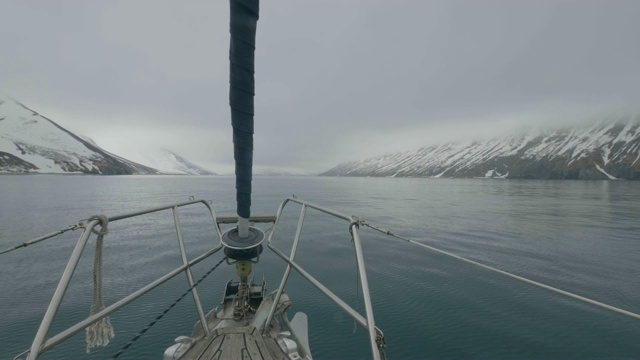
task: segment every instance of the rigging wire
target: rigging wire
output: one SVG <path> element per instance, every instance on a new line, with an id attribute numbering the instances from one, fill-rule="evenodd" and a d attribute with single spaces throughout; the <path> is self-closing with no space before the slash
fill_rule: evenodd
<path id="1" fill-rule="evenodd" d="M 27 246 L 46 240 L 57 236 L 69 231 L 74 231 L 80 228 L 84 228 L 84 224 L 82 222 L 78 224 L 71 225 L 67 228 L 37 238 L 29 241 L 24 242 L 7 249 L 0 251 L 0 255 L 11 252 L 18 249 L 27 247 Z"/>
<path id="2" fill-rule="evenodd" d="M 153 326 L 163 317 L 197 286 L 220 265 L 226 260 L 226 256 L 225 256 L 196 282 L 195 284 L 188 289 L 159 315 L 143 329 L 139 332 L 126 344 L 115 354 L 109 359 L 113 360 L 116 359 L 128 348 Z"/>
<path id="3" fill-rule="evenodd" d="M 360 220 L 360 224 L 387 235 L 428 249 L 454 258 L 483 268 L 495 272 L 499 273 L 524 282 L 576 299 L 590 304 L 616 312 L 620 314 L 640 320 L 640 314 L 635 313 L 619 308 L 567 291 L 557 288 L 517 275 L 471 260 L 449 252 L 412 240 L 395 234 L 389 231 L 368 223 L 363 220 Z"/>

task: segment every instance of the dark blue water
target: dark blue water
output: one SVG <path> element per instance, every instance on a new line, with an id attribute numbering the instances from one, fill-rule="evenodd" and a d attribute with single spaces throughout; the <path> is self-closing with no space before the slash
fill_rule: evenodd
<path id="1" fill-rule="evenodd" d="M 355 178 L 259 177 L 254 180 L 253 212 L 273 213 L 284 198 L 291 195 L 360 217 L 396 233 L 483 263 L 637 313 L 640 309 L 640 182 L 616 182 Z M 362 234 L 377 325 L 385 332 L 390 359 L 640 359 L 640 322 L 488 271 L 363 228 Z M 43 176 L 0 176 L 0 249 L 64 227 L 95 214 L 111 215 L 196 197 L 214 200 L 213 207 L 219 213 L 234 212 L 234 179 L 227 177 L 111 177 Z M 74 232 L 0 257 L 0 359 L 10 358 L 28 348 L 80 232 Z M 131 221 L 112 222 L 104 251 L 105 300 L 108 305 L 181 263 L 170 212 Z M 346 223 L 309 211 L 297 260 L 350 304 L 364 312 L 362 300 L 357 300 L 355 263 Z M 292 312 L 303 311 L 309 315 L 311 345 L 315 358 L 370 358 L 365 330 L 354 331 L 353 321 L 318 291 L 293 274 L 286 289 L 294 302 Z M 108 347 L 85 354 L 83 333 L 43 355 L 45 359 L 108 359 L 188 288 L 182 275 L 111 316 L 117 336 Z M 188 296 L 119 358 L 124 359 L 158 359 L 178 335 L 189 335 L 196 319 L 193 302 Z M 89 314 L 94 241 L 87 249 L 50 334 L 56 333 Z M 213 245 L 211 230 L 202 207 L 180 213 L 189 252 L 193 257 Z M 232 267 L 222 266 L 201 284 L 199 292 L 206 308 L 215 307 L 221 300 L 224 283 L 235 275 Z M 264 275 L 271 290 L 276 289 L 285 266 L 267 249 L 253 271 L 259 279 Z M 300 208 L 288 209 L 274 243 L 289 250 Z M 198 278 L 220 259 L 217 255 L 194 269 Z"/>

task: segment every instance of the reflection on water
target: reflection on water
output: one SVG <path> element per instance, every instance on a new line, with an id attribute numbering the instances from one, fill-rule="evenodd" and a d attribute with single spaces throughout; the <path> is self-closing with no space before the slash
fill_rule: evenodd
<path id="1" fill-rule="evenodd" d="M 286 196 L 293 195 L 356 216 L 406 236 L 481 262 L 635 312 L 640 312 L 640 225 L 640 187 L 634 182 L 354 178 L 258 177 L 254 179 L 253 213 L 272 213 Z M 389 358 L 640 358 L 639 322 L 515 281 L 364 229 L 362 233 L 377 324 L 386 334 Z M 234 213 L 234 179 L 229 177 L 183 177 L 1 176 L 0 248 L 57 230 L 95 214 L 114 214 L 188 199 L 189 195 L 212 200 L 217 213 Z M 0 338 L 5 339 L 0 358 L 10 358 L 28 347 L 79 233 L 66 236 L 0 257 Z M 108 304 L 181 263 L 170 212 L 111 224 L 104 251 L 105 297 Z M 354 258 L 346 224 L 309 210 L 298 259 L 311 273 L 363 313 L 362 299 L 357 300 Z M 293 310 L 309 314 L 311 346 L 316 358 L 369 358 L 366 334 L 361 328 L 353 335 L 353 321 L 294 273 L 286 288 L 294 302 Z M 110 346 L 85 355 L 83 333 L 45 355 L 47 359 L 108 358 L 187 289 L 183 276 L 179 276 L 111 317 L 117 334 Z M 120 358 L 159 358 L 177 335 L 188 335 L 196 319 L 192 301 L 186 298 Z M 91 297 L 92 246 L 81 263 L 51 334 L 88 315 Z M 189 252 L 192 257 L 212 246 L 212 234 L 205 213 L 196 210 L 180 213 Z M 225 281 L 235 276 L 232 267 L 223 266 L 202 284 L 200 294 L 206 308 L 218 306 Z M 270 289 L 277 287 L 284 265 L 267 249 L 254 269 L 256 277 L 265 276 Z M 290 249 L 299 209 L 288 209 L 274 241 L 282 249 Z M 218 261 L 217 257 L 193 269 L 198 278 Z"/>

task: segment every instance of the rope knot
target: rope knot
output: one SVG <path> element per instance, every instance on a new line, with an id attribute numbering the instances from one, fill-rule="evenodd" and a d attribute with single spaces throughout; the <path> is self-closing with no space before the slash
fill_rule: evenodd
<path id="1" fill-rule="evenodd" d="M 352 242 L 353 240 L 353 229 L 352 231 L 353 226 L 357 226 L 355 227 L 359 229 L 360 225 L 364 224 L 365 226 L 366 224 L 366 222 L 354 216 L 352 216 L 352 220 L 349 225 L 349 233 L 350 233 L 352 237 Z"/>
<path id="2" fill-rule="evenodd" d="M 375 339 L 376 343 L 377 346 L 383 358 L 383 360 L 387 360 L 386 351 L 385 352 L 386 344 L 383 333 L 381 332 L 379 328 L 376 327 L 377 334 Z"/>
<path id="3" fill-rule="evenodd" d="M 102 252 L 104 236 L 108 233 L 108 217 L 104 215 L 94 215 L 88 221 L 99 220 L 101 228 L 99 232 L 95 228 L 90 231 L 97 235 L 94 261 L 93 278 L 93 301 L 90 310 L 90 316 L 102 311 L 105 307 L 102 292 Z M 107 316 L 90 325 L 86 329 L 86 342 L 87 344 L 86 351 L 88 354 L 93 347 L 102 346 L 106 346 L 115 335 L 109 317 Z"/>
<path id="4" fill-rule="evenodd" d="M 100 224 L 101 228 L 98 232 L 95 228 L 91 231 L 95 234 L 99 236 L 103 236 L 107 234 L 108 234 L 108 228 L 107 228 L 109 221 L 108 217 L 105 215 L 94 215 L 87 221 L 96 220 L 100 221 Z"/>

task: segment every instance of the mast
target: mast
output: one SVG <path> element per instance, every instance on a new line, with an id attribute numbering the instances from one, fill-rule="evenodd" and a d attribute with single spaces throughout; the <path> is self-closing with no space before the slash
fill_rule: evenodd
<path id="1" fill-rule="evenodd" d="M 252 181 L 253 149 L 255 80 L 254 79 L 255 40 L 257 23 L 259 15 L 259 0 L 230 0 L 230 86 L 229 97 L 233 135 L 236 183 L 236 194 L 238 221 L 238 230 L 240 238 L 248 238 L 248 220 L 250 216 Z"/>
<path id="2" fill-rule="evenodd" d="M 256 30 L 259 13 L 259 0 L 230 0 L 230 87 L 229 96 L 233 134 L 236 183 L 236 194 L 238 221 L 238 226 L 225 232 L 221 239 L 226 257 L 235 263 L 237 274 L 240 278 L 234 300 L 234 309 L 233 314 L 234 320 L 239 321 L 245 317 L 247 312 L 252 310 L 250 303 L 250 285 L 248 281 L 248 277 L 252 270 L 252 259 L 257 258 L 262 251 L 262 242 L 265 238 L 263 230 L 249 225 L 251 200 L 251 191 L 253 156 L 254 110 L 255 82 L 254 77 L 255 45 Z"/>

